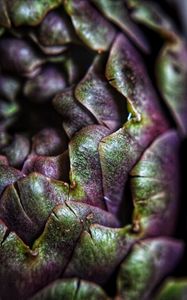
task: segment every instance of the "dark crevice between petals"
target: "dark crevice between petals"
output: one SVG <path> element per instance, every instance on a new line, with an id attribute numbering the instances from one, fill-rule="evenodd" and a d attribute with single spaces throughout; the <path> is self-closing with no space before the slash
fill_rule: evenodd
<path id="1" fill-rule="evenodd" d="M 187 245 L 187 221 L 186 215 L 187 209 L 187 200 L 186 202 L 187 196 L 187 186 L 186 182 L 187 178 L 187 162 L 186 158 L 187 148 L 187 139 L 185 139 L 182 144 L 180 150 L 179 157 L 180 155 L 180 164 L 181 184 L 180 194 L 179 209 L 179 216 L 180 216 L 177 221 L 177 224 L 174 235 L 175 238 L 184 240 L 185 244 Z M 177 267 L 175 272 L 175 276 L 179 277 L 183 277 L 186 276 L 187 264 L 187 246 L 185 247 L 185 251 L 181 261 Z"/>
<path id="2" fill-rule="evenodd" d="M 124 226 L 132 223 L 132 218 L 134 207 L 133 203 L 132 194 L 130 183 L 130 179 L 128 178 L 127 182 L 126 182 L 123 194 L 121 204 L 120 202 L 119 208 L 117 214 L 118 218 L 120 221 L 121 226 Z"/>
<path id="3" fill-rule="evenodd" d="M 76 290 L 74 296 L 72 300 L 76 300 L 78 295 L 81 284 L 81 281 L 78 277 L 77 281 Z"/>

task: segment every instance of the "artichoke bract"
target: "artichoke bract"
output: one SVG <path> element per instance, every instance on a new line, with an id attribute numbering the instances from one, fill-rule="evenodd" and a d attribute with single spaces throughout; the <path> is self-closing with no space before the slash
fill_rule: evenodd
<path id="1" fill-rule="evenodd" d="M 176 233 L 181 205 L 181 148 L 187 132 L 187 48 L 176 18 L 167 15 L 165 7 L 153 1 L 116 0 L 0 0 L 0 300 L 77 299 L 114 300 L 187 299 L 187 278 L 177 278 L 176 268 L 183 259 L 185 245 L 182 237 Z"/>

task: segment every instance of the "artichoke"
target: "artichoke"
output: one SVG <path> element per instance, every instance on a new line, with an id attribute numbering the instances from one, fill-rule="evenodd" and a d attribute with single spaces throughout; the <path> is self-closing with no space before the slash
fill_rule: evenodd
<path id="1" fill-rule="evenodd" d="M 178 277 L 177 266 L 184 261 L 184 236 L 178 234 L 181 200 L 181 148 L 187 133 L 187 49 L 177 19 L 169 5 L 137 0 L 0 0 L 0 7 L 0 242 L 0 300 L 7 300 L 52 300 L 59 299 L 138 300 L 187 299 L 187 279 Z"/>

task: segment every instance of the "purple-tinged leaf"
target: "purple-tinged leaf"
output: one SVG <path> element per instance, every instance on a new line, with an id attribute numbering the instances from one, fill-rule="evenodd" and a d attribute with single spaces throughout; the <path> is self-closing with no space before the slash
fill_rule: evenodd
<path id="1" fill-rule="evenodd" d="M 27 76 L 31 77 L 37 73 L 38 73 L 40 67 L 44 62 L 44 58 L 37 54 L 34 48 L 27 42 L 23 40 L 17 38 L 11 37 L 4 37 L 0 39 L 0 49 L 1 55 L 0 60 L 0 64 L 3 70 L 7 71 L 11 72 L 10 71 L 23 76 Z"/>
<path id="2" fill-rule="evenodd" d="M 46 46 L 42 45 L 35 34 L 36 33 L 31 31 L 29 34 L 29 36 L 33 42 L 37 45 L 44 54 L 49 56 L 50 55 L 59 55 L 66 51 L 67 50 L 67 46 Z"/>
<path id="3" fill-rule="evenodd" d="M 68 44 L 76 41 L 75 33 L 72 25 L 66 14 L 62 11 L 64 10 L 58 10 L 60 11 L 55 11 L 49 12 L 40 24 L 37 30 L 37 36 L 40 43 L 45 46 L 63 46 L 66 44 Z"/>
<path id="4" fill-rule="evenodd" d="M 45 101 L 50 99 L 58 93 L 62 91 L 63 91 L 66 86 L 66 81 L 64 73 L 56 68 L 52 66 L 47 66 L 42 69 L 40 73 L 33 78 L 27 80 L 24 86 L 23 91 L 24 95 L 30 99 L 34 102 L 40 102 Z"/>
<path id="5" fill-rule="evenodd" d="M 174 43 L 166 43 L 162 49 L 158 57 L 156 64 L 156 76 L 159 89 L 175 120 L 184 135 L 187 135 L 187 85 L 187 63 L 186 65 L 187 57 L 187 47 L 182 41 L 178 40 L 178 42 Z"/>
<path id="6" fill-rule="evenodd" d="M 83 231 L 78 241 L 74 250 L 72 258 L 64 274 L 65 277 L 77 277 L 100 283 L 103 283 L 107 281 L 121 261 L 122 261 L 129 251 L 135 241 L 137 237 L 130 234 L 128 226 L 124 228 L 114 229 L 95 224 L 91 225 L 88 231 Z"/>
<path id="7" fill-rule="evenodd" d="M 90 112 L 81 105 L 77 100 L 74 95 L 73 89 L 71 87 L 70 89 L 66 89 L 65 91 L 58 95 L 53 99 L 53 103 L 56 110 L 62 115 L 63 119 L 63 126 L 65 131 L 70 138 L 78 131 L 84 127 L 88 125 L 90 125 L 96 123 L 95 119 Z"/>
<path id="8" fill-rule="evenodd" d="M 131 18 L 129 16 L 129 12 L 126 7 L 125 2 L 124 0 L 119 0 L 115 1 L 111 0 L 91 0 L 105 16 L 115 24 L 121 28 L 138 46 L 146 52 L 149 52 L 149 45 L 148 41 L 143 33 L 144 32 L 140 30 L 136 24 L 132 22 Z"/>
<path id="9" fill-rule="evenodd" d="M 40 174 L 33 173 L 28 176 L 7 187 L 1 199 L 0 206 L 0 217 L 8 226 L 11 230 L 16 231 L 19 236 L 25 241 L 29 243 L 41 232 L 52 210 L 56 205 L 61 204 L 66 200 L 68 200 L 68 185 L 62 182 L 53 180 L 46 177 Z"/>
<path id="10" fill-rule="evenodd" d="M 143 1 L 142 3 L 139 1 L 132 5 L 132 12 L 131 16 L 134 21 L 143 25 L 156 32 L 162 36 L 164 38 L 170 40 L 175 40 L 177 36 L 175 35 L 177 34 L 176 29 L 171 19 L 162 11 L 161 7 L 152 1 L 148 2 Z M 131 0 L 128 1 L 131 2 Z"/>
<path id="11" fill-rule="evenodd" d="M 159 127 L 161 128 L 166 126 L 166 122 L 160 105 L 154 89 L 151 83 L 146 69 L 144 65 L 141 57 L 136 50 L 128 40 L 123 34 L 119 34 L 113 44 L 108 60 L 106 67 L 106 76 L 111 85 L 119 91 L 126 99 L 128 103 L 131 110 L 132 116 L 137 121 L 141 123 L 146 117 L 146 123 L 154 122 L 158 122 Z"/>
<path id="12" fill-rule="evenodd" d="M 9 162 L 9 165 L 15 167 L 20 167 L 23 163 L 24 161 L 27 157 L 29 153 L 30 147 L 30 143 L 27 137 L 24 136 L 19 134 L 16 134 L 12 139 L 9 144 L 4 147 L 0 150 L 0 153 L 5 154 Z"/>
<path id="13" fill-rule="evenodd" d="M 0 197 L 2 193 L 7 186 L 14 183 L 15 182 L 20 178 L 22 178 L 24 176 L 23 173 L 16 169 L 12 167 L 10 167 L 5 164 L 0 164 Z"/>
<path id="14" fill-rule="evenodd" d="M 64 152 L 67 148 L 67 138 L 63 132 L 59 130 L 52 128 L 45 128 L 37 133 L 32 139 L 32 153 L 34 153 L 41 156 L 55 156 Z"/>
<path id="15" fill-rule="evenodd" d="M 6 156 L 0 155 L 0 165 L 3 165 L 8 166 L 8 160 Z"/>
<path id="16" fill-rule="evenodd" d="M 70 168 L 70 200 L 82 201 L 92 205 L 100 207 L 105 208 L 102 179 L 102 175 L 99 157 L 98 149 L 99 143 L 103 137 L 107 135 L 109 131 L 105 127 L 97 125 L 92 125 L 84 128 L 76 134 L 74 136 L 71 140 L 69 146 Z"/>
<path id="17" fill-rule="evenodd" d="M 103 225 L 107 222 L 116 227 L 116 221 L 114 217 L 107 213 L 93 207 L 89 207 L 85 204 L 67 202 L 62 205 L 57 206 L 53 211 L 48 219 L 43 232 L 30 249 L 13 231 L 6 235 L 7 229 L 3 223 L 0 223 L 0 253 L 1 261 L 0 276 L 1 296 L 5 299 L 11 299 L 12 295 L 16 300 L 23 300 L 28 298 L 51 282 L 58 278 L 66 268 L 70 260 L 77 242 L 82 232 L 87 232 L 91 225 L 99 222 Z M 107 250 L 111 250 L 111 254 L 113 259 L 112 263 L 117 265 L 119 259 L 115 254 L 119 252 L 121 256 L 125 255 L 127 250 L 134 239 L 125 236 L 126 232 L 124 229 L 116 229 L 97 225 L 96 229 L 100 231 L 98 236 L 94 236 L 96 243 L 103 247 L 101 238 L 104 234 L 106 242 L 105 255 L 108 260 Z M 115 238 L 112 244 L 110 238 Z M 103 272 L 103 281 L 106 275 Z M 9 287 L 11 281 L 11 290 Z M 125 249 L 122 248 L 125 244 Z M 120 250 L 123 249 L 123 254 Z M 120 241 L 120 249 L 119 248 Z"/>
<path id="18" fill-rule="evenodd" d="M 99 149 L 103 178 L 104 194 L 108 209 L 116 213 L 119 209 L 122 198 L 124 187 L 130 171 L 148 145 L 160 134 L 168 128 L 168 125 L 154 90 L 150 82 L 141 58 L 133 47 L 124 35 L 119 34 L 112 47 L 106 67 L 106 75 L 111 85 L 119 91 L 125 98 L 130 109 L 129 119 L 121 129 L 103 139 L 99 145 Z"/>
<path id="19" fill-rule="evenodd" d="M 183 245 L 181 242 L 163 237 L 164 238 L 151 239 L 143 240 L 134 245 L 130 253 L 121 265 L 117 281 L 117 286 L 118 294 L 120 299 L 135 300 L 140 299 L 144 299 L 146 300 L 151 299 L 150 294 L 160 281 L 160 280 L 174 269 L 180 260 L 183 253 Z"/>
<path id="20" fill-rule="evenodd" d="M 98 12 L 88 1 L 82 0 L 64 0 L 64 6 L 69 16 L 70 16 L 76 32 L 79 37 L 87 46 L 96 51 L 100 53 L 101 52 L 108 50 L 115 36 L 116 32 L 115 28 L 100 14 Z"/>
<path id="21" fill-rule="evenodd" d="M 172 234 L 175 228 L 179 202 L 179 153 L 180 139 L 175 131 L 167 131 L 166 133 L 157 138 L 145 152 L 131 172 L 131 181 L 132 195 L 135 208 L 133 214 L 133 222 L 135 229 L 135 231 L 142 230 L 145 235 L 168 235 Z"/>
<path id="22" fill-rule="evenodd" d="M 32 25 L 30 26 L 36 25 L 42 21 L 42 20 L 49 11 L 57 7 L 61 4 L 61 0 L 31 0 L 33 1 L 27 0 L 3 0 L 4 7 L 3 11 L 4 13 L 4 17 L 6 14 L 6 23 L 8 23 L 8 19 L 10 19 L 12 23 L 16 26 L 25 25 Z M 2 21 L 0 25 L 4 25 Z"/>
<path id="23" fill-rule="evenodd" d="M 105 60 L 104 56 L 97 56 L 85 76 L 76 87 L 75 91 L 75 95 L 78 101 L 80 101 L 82 105 L 86 107 L 94 116 L 100 125 L 104 125 L 112 131 L 114 131 L 119 128 L 122 122 L 122 114 L 126 115 L 125 114 L 125 110 L 122 109 L 120 105 L 122 101 L 122 96 L 113 89 L 109 84 L 106 79 L 104 75 L 104 66 Z M 125 108 L 125 101 L 124 99 L 123 107 Z"/>
<path id="24" fill-rule="evenodd" d="M 33 172 L 37 172 L 46 176 L 47 177 L 58 180 L 63 180 L 69 181 L 69 162 L 68 151 L 65 151 L 64 153 L 57 156 L 49 156 L 51 157 L 45 156 L 41 156 L 33 155 L 31 154 L 25 162 L 22 171 L 25 174 L 29 174 Z"/>

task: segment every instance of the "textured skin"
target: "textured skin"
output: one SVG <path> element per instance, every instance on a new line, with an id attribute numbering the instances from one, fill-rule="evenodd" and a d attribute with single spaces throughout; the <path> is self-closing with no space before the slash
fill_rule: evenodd
<path id="1" fill-rule="evenodd" d="M 168 239 L 156 238 L 151 240 L 142 241 L 133 247 L 132 251 L 126 259 L 121 265 L 117 281 L 118 285 L 118 293 L 121 295 L 122 299 L 134 300 L 137 299 L 150 299 L 150 293 L 155 285 L 159 283 L 161 279 L 165 277 L 166 274 L 170 272 L 175 264 L 179 253 L 181 253 L 181 245 Z"/>
<path id="2" fill-rule="evenodd" d="M 175 131 L 169 131 L 158 138 L 144 153 L 141 159 L 131 171 L 131 182 L 133 203 L 135 207 L 134 211 L 133 220 L 135 226 L 143 227 L 144 230 L 149 232 L 149 234 L 169 234 L 175 230 L 177 215 L 177 208 L 179 200 L 179 174 L 177 171 L 179 168 L 179 150 L 180 140 Z M 173 182 L 173 178 L 175 178 L 175 182 Z M 170 162 L 172 162 L 172 168 L 170 163 Z"/>
<path id="3" fill-rule="evenodd" d="M 58 281 L 46 288 L 35 296 L 30 299 L 33 300 L 55 300 L 60 298 L 63 299 L 69 300 L 73 299 L 80 300 L 88 300 L 86 299 L 95 300 L 99 299 L 102 300 L 107 300 L 108 298 L 107 296 L 101 288 L 95 284 L 83 281 L 79 281 L 76 279 L 69 279 L 71 280 Z"/>
<path id="4" fill-rule="evenodd" d="M 158 294 L 155 298 L 157 300 L 170 300 L 168 299 L 177 300 L 184 300 L 186 299 L 187 291 L 187 280 L 185 279 L 177 279 L 173 278 L 175 279 L 169 279 L 164 282 L 159 293 Z"/>
<path id="5" fill-rule="evenodd" d="M 0 300 L 75 299 L 114 300 L 185 299 L 186 295 L 186 280 L 162 282 L 165 277 L 172 274 L 184 254 L 184 243 L 174 237 L 180 206 L 180 147 L 187 130 L 187 109 L 186 100 L 187 92 L 186 45 L 173 23 L 157 5 L 149 1 L 127 0 L 40 0 L 1 0 L 0 5 L 0 284 Z"/>

